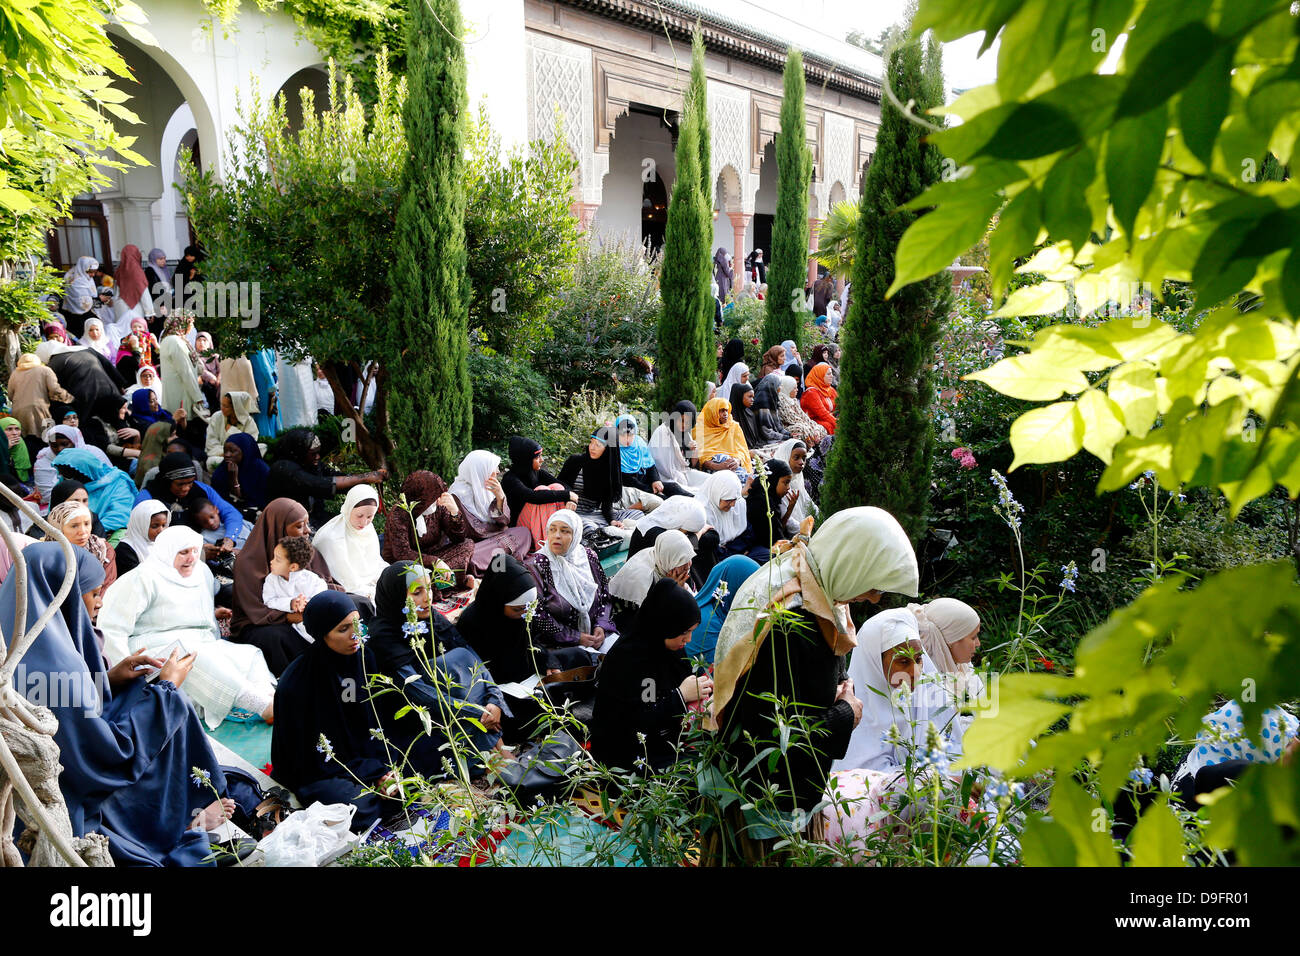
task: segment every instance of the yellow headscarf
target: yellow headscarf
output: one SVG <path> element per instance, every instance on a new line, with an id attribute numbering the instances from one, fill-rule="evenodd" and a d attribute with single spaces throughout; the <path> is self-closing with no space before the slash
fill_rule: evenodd
<path id="1" fill-rule="evenodd" d="M 718 421 L 723 410 L 730 411 L 730 402 L 724 398 L 714 398 L 705 404 L 692 434 L 696 442 L 700 459 L 704 461 L 719 453 L 736 459 L 746 471 L 752 468 L 749 450 L 739 423 L 732 416 L 725 426 Z"/>

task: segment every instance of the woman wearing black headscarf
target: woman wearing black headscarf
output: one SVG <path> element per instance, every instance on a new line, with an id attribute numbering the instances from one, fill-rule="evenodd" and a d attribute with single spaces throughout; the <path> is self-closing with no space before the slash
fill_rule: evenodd
<path id="1" fill-rule="evenodd" d="M 455 624 L 460 635 L 478 655 L 498 683 L 524 682 L 535 674 L 542 676 L 589 664 L 590 658 L 582 648 L 547 649 L 531 639 L 526 618 L 528 606 L 538 600 L 536 581 L 528 570 L 514 557 L 503 552 L 496 555 L 478 590 L 474 600 L 462 613 Z"/>
<path id="2" fill-rule="evenodd" d="M 683 651 L 701 617 L 696 597 L 670 578 L 662 578 L 652 586 L 631 629 L 610 650 L 601 668 L 591 728 L 591 753 L 605 765 L 642 772 L 660 771 L 675 763 L 678 738 L 689 703 L 708 698 L 713 684 L 708 676 L 696 677 Z"/>
<path id="3" fill-rule="evenodd" d="M 740 425 L 749 449 L 754 450 L 778 443 L 787 439 L 789 435 L 772 424 L 771 414 L 755 407 L 754 390 L 748 383 L 737 383 L 732 386 L 729 398 L 733 417 Z"/>
<path id="4" fill-rule="evenodd" d="M 745 361 L 745 350 L 743 341 L 738 338 L 733 338 L 726 343 L 721 356 L 718 360 L 718 381 L 721 382 L 726 374 L 734 365 Z"/>
<path id="5" fill-rule="evenodd" d="M 370 671 L 392 679 L 394 688 L 375 693 L 375 704 L 389 742 L 408 753 L 414 768 L 426 776 L 441 776 L 443 759 L 452 756 L 443 748 L 449 726 L 455 728 L 461 750 L 467 742 L 473 754 L 494 749 L 500 740 L 503 717 L 510 715 L 504 697 L 481 659 L 444 616 L 432 608 L 429 573 L 414 561 L 389 565 L 380 576 L 375 593 L 376 615 L 369 625 L 370 637 L 366 649 Z M 436 730 L 427 735 L 418 714 L 409 713 L 398 719 L 395 715 L 412 704 L 426 708 Z M 417 614 L 413 625 L 408 616 L 408 601 Z M 476 728 L 466 718 L 478 721 L 485 729 Z"/>
<path id="6" fill-rule="evenodd" d="M 513 525 L 528 528 L 533 534 L 533 543 L 536 547 L 545 537 L 546 522 L 557 508 L 572 504 L 575 509 L 578 496 L 542 467 L 542 446 L 533 439 L 513 435 L 509 440 L 509 454 L 511 466 L 502 478 L 501 487 L 505 494 Z"/>
<path id="7" fill-rule="evenodd" d="M 114 464 L 120 467 L 126 467 L 129 459 L 139 455 L 139 449 L 129 449 L 124 446 L 122 432 L 132 426 L 129 420 L 129 403 L 122 395 L 117 393 L 98 397 L 87 414 L 80 418 L 82 435 L 87 444 L 95 446 L 104 452 Z"/>
<path id="8" fill-rule="evenodd" d="M 623 487 L 618 435 L 613 424 L 600 427 L 591 437 L 586 452 L 569 456 L 560 472 L 559 481 L 578 495 L 577 512 L 583 519 L 586 530 L 598 529 L 611 525 L 622 527 L 624 521 L 633 522 L 642 517 L 642 512 L 622 508 Z"/>
<path id="9" fill-rule="evenodd" d="M 756 478 L 746 499 L 748 526 L 742 538 L 743 552 L 761 565 L 771 560 L 771 545 L 785 537 L 784 530 L 793 507 L 786 508 L 784 502 L 792 477 L 792 470 L 786 462 L 774 458 L 765 463 L 766 481 L 761 485 L 762 478 Z M 741 548 L 731 548 L 733 552 L 740 553 Z"/>
<path id="10" fill-rule="evenodd" d="M 315 641 L 287 667 L 277 684 L 271 754 L 276 779 L 290 789 L 304 806 L 314 803 L 349 803 L 357 807 L 350 828 L 361 833 L 397 803 L 382 796 L 390 782 L 392 764 L 400 760 L 400 754 L 390 754 L 373 733 L 381 729 L 369 693 L 357 629 L 359 614 L 351 598 L 342 592 L 325 591 L 312 598 L 302 614 L 304 626 Z"/>

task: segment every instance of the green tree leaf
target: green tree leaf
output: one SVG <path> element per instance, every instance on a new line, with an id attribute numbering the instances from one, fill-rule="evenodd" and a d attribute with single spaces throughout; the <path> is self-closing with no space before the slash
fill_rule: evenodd
<path id="1" fill-rule="evenodd" d="M 1024 464 L 1057 462 L 1069 458 L 1081 449 L 1084 430 L 1084 422 L 1075 402 L 1059 402 L 1023 413 L 1011 426 L 1010 437 L 1015 457 L 1010 467 L 1012 471 Z"/>
<path id="2" fill-rule="evenodd" d="M 1149 807 L 1139 820 L 1131 839 L 1132 853 L 1132 865 L 1139 867 L 1171 867 L 1184 866 L 1186 862 L 1184 851 L 1184 836 L 1181 822 L 1165 800 L 1161 800 Z"/>

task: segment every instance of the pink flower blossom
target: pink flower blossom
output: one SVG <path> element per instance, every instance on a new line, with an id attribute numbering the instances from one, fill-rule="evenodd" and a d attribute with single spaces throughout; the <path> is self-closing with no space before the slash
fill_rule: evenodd
<path id="1" fill-rule="evenodd" d="M 969 448 L 963 447 L 955 448 L 951 453 L 951 457 L 956 460 L 961 468 L 969 470 L 977 467 L 977 462 L 973 453 Z"/>

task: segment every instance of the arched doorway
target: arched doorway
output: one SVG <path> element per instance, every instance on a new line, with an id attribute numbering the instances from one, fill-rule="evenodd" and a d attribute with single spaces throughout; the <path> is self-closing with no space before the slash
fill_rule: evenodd
<path id="1" fill-rule="evenodd" d="M 592 231 L 607 239 L 620 237 L 656 252 L 663 246 L 668 204 L 674 179 L 674 151 L 678 118 L 676 112 L 634 104 L 617 119 L 609 153 L 609 169 L 602 181 L 601 204 L 594 218 Z"/>

